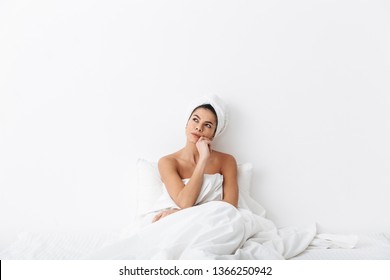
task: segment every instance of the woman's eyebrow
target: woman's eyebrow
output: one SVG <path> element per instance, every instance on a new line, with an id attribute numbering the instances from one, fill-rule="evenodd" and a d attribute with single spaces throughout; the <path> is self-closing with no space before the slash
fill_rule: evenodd
<path id="1" fill-rule="evenodd" d="M 212 125 L 214 125 L 214 123 L 210 121 L 206 121 L 204 122 Z M 196 117 L 199 119 L 202 119 L 196 114 L 192 115 Z"/>

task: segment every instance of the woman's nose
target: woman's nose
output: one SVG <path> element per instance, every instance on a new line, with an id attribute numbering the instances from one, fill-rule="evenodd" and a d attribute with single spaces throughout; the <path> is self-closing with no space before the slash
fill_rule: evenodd
<path id="1" fill-rule="evenodd" d="M 196 130 L 200 132 L 202 131 L 201 128 L 200 129 L 197 125 Z"/>

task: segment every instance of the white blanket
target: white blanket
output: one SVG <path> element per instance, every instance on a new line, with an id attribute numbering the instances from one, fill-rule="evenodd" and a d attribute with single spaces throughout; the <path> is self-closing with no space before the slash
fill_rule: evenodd
<path id="1" fill-rule="evenodd" d="M 219 174 L 205 175 L 201 192 L 195 206 L 177 212 L 151 224 L 152 217 L 161 210 L 169 208 L 178 208 L 165 189 L 149 213 L 145 215 L 144 220 L 146 225 L 135 233 L 123 233 L 121 239 L 87 256 L 86 259 L 280 259 L 291 258 L 306 249 L 316 234 L 315 224 L 303 231 L 290 230 L 279 231 L 273 222 L 264 217 L 265 211 L 260 205 L 250 198 L 249 194 L 240 191 L 238 208 L 221 201 L 223 177 L 220 173 Z M 182 181 L 187 184 L 188 179 Z"/>
<path id="2" fill-rule="evenodd" d="M 109 245 L 86 257 L 88 259 L 281 259 L 293 257 L 303 251 L 311 242 L 315 234 L 315 226 L 301 232 L 291 231 L 286 235 L 278 231 L 271 221 L 263 217 L 256 215 L 245 209 L 238 209 L 227 203 L 218 201 L 208 202 L 208 203 L 179 211 L 143 228 L 138 232 Z"/>

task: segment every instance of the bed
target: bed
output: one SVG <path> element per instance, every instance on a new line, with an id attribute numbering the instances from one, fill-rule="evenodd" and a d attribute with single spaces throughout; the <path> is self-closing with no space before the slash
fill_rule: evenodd
<path id="1" fill-rule="evenodd" d="M 0 252 L 0 259 L 62 259 L 254 259 L 289 259 L 293 260 L 336 259 L 390 260 L 390 233 L 353 234 L 345 235 L 318 232 L 315 223 L 301 228 L 290 227 L 277 228 L 271 220 L 267 219 L 265 209 L 250 196 L 252 165 L 248 163 L 238 164 L 238 180 L 240 192 L 239 210 L 224 202 L 212 201 L 181 211 L 165 218 L 151 226 L 145 226 L 150 210 L 159 198 L 163 190 L 156 163 L 140 158 L 137 163 L 138 181 L 136 190 L 137 202 L 135 221 L 119 231 L 105 233 L 37 232 L 24 232 L 18 235 L 17 240 Z"/>

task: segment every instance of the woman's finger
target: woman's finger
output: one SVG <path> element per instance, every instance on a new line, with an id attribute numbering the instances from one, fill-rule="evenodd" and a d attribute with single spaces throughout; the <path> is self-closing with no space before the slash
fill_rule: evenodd
<path id="1" fill-rule="evenodd" d="M 152 223 L 158 221 L 161 217 L 163 213 L 164 212 L 161 212 L 156 215 L 154 217 L 152 221 Z"/>

